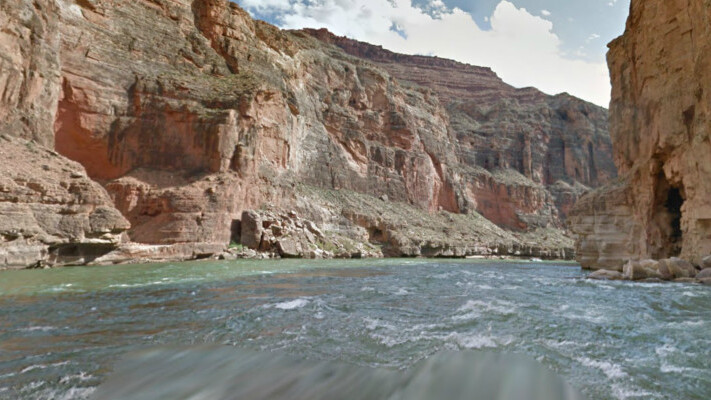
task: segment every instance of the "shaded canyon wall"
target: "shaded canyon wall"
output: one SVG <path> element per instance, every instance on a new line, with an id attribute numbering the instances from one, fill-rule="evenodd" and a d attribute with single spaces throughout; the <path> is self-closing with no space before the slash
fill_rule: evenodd
<path id="1" fill-rule="evenodd" d="M 624 35 L 611 43 L 608 58 L 613 86 L 610 117 L 610 132 L 613 143 L 615 161 L 622 177 L 618 181 L 587 196 L 576 205 L 570 225 L 579 236 L 577 247 L 578 259 L 585 268 L 621 269 L 623 264 L 630 259 L 681 257 L 698 264 L 703 256 L 711 254 L 711 140 L 709 118 L 711 98 L 711 9 L 705 0 L 633 0 Z"/>

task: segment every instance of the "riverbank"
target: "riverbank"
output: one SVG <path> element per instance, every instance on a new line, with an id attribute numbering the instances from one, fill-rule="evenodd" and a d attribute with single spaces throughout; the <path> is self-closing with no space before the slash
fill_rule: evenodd
<path id="1" fill-rule="evenodd" d="M 69 243 L 48 247 L 41 243 L 33 245 L 47 247 L 30 262 L 0 263 L 0 269 L 44 268 L 66 266 L 188 261 L 197 259 L 282 258 L 329 259 L 398 257 L 455 258 L 478 257 L 510 257 L 571 260 L 575 257 L 573 240 L 565 230 L 554 227 L 541 227 L 524 231 L 505 230 L 473 211 L 466 214 L 458 214 L 445 211 L 428 212 L 404 203 L 393 202 L 346 190 L 325 190 L 308 186 L 297 186 L 296 191 L 297 207 L 289 210 L 270 204 L 256 210 L 247 210 L 233 217 L 230 231 L 222 241 L 171 243 L 158 232 L 153 233 L 154 239 L 151 243 L 133 243 L 125 237 L 123 242 L 99 249 Z M 11 241 L 0 244 L 0 259 L 13 260 L 11 253 L 23 252 L 27 244 Z"/>

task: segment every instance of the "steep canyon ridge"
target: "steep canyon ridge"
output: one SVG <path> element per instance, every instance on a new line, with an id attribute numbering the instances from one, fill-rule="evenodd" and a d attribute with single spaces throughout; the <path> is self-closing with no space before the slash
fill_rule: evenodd
<path id="1" fill-rule="evenodd" d="M 711 135 L 709 129 L 709 108 L 711 104 L 711 8 L 706 0 L 633 0 L 625 34 L 611 43 L 608 57 L 613 87 L 610 115 L 610 131 L 613 143 L 615 162 L 620 172 L 620 178 L 580 200 L 572 212 L 571 227 L 579 236 L 577 251 L 579 261 L 586 268 L 621 270 L 627 260 L 658 259 L 678 256 L 697 265 L 711 267 L 711 258 L 703 259 L 711 253 Z"/>
<path id="2" fill-rule="evenodd" d="M 230 243 L 283 256 L 458 256 L 495 254 L 571 258 L 573 241 L 565 232 L 566 220 L 578 197 L 616 178 L 606 110 L 565 94 L 549 96 L 533 88 L 516 89 L 504 83 L 491 70 L 437 58 L 394 54 L 382 48 L 334 36 L 324 30 L 284 31 L 254 19 L 234 3 L 223 0 L 4 0 L 0 5 L 0 187 L 0 266 L 12 268 L 49 265 L 118 263 L 136 260 L 173 260 L 225 256 Z M 583 234 L 582 254 L 589 259 L 603 247 L 596 220 L 621 211 L 640 218 L 623 219 L 638 229 L 650 229 L 653 222 L 638 214 L 673 190 L 685 200 L 681 222 L 685 244 L 703 240 L 710 230 L 709 181 L 702 181 L 698 161 L 709 155 L 708 133 L 704 129 L 707 92 L 682 80 L 658 79 L 657 60 L 669 39 L 693 47 L 696 37 L 685 32 L 709 11 L 663 14 L 677 17 L 676 29 L 653 30 L 660 21 L 641 15 L 663 7 L 660 1 L 637 7 L 630 26 L 640 33 L 616 41 L 611 54 L 615 89 L 612 118 L 617 163 L 626 177 L 611 184 L 614 196 L 596 193 L 575 208 L 576 229 Z M 704 74 L 705 48 L 700 40 L 694 52 L 685 50 L 665 70 L 688 67 Z M 658 93 L 668 94 L 680 108 L 658 111 L 663 99 Z M 660 132 L 655 140 L 637 137 L 647 128 Z M 669 234 L 657 227 L 651 243 L 659 243 Z M 653 50 L 632 56 L 634 46 Z M 644 238 L 623 251 L 637 251 Z M 642 183 L 658 188 L 652 197 Z"/>

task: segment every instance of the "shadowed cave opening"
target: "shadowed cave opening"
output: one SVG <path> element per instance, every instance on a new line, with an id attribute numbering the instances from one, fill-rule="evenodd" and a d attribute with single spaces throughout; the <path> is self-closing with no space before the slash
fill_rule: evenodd
<path id="1" fill-rule="evenodd" d="M 667 180 L 663 173 L 660 173 L 657 182 L 655 216 L 655 221 L 659 230 L 660 240 L 659 245 L 654 255 L 658 259 L 672 257 L 677 257 L 681 254 L 683 238 L 683 234 L 681 225 L 682 213 L 682 207 L 684 203 L 684 197 L 683 188 L 671 185 Z"/>
<path id="2" fill-rule="evenodd" d="M 671 228 L 670 239 L 677 252 L 672 255 L 679 255 L 681 249 L 679 243 L 682 239 L 681 220 L 682 215 L 681 211 L 681 207 L 684 201 L 678 188 L 671 188 L 668 192 L 665 207 L 670 217 L 670 222 Z"/>

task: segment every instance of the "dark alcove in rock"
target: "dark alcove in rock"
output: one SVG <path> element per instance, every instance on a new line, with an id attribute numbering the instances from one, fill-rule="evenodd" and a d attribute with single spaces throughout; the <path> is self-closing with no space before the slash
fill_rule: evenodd
<path id="1" fill-rule="evenodd" d="M 680 256 L 682 248 L 683 236 L 681 223 L 682 217 L 682 206 L 684 202 L 684 193 L 682 187 L 672 186 L 667 180 L 663 172 L 660 172 L 657 181 L 655 195 L 655 203 L 653 220 L 657 229 L 652 234 L 656 233 L 659 235 L 658 240 L 650 242 L 657 245 L 652 254 L 654 258 L 659 259 Z"/>

